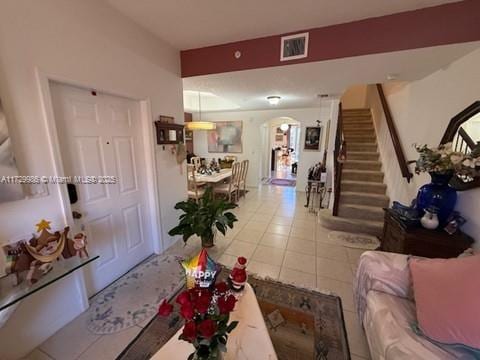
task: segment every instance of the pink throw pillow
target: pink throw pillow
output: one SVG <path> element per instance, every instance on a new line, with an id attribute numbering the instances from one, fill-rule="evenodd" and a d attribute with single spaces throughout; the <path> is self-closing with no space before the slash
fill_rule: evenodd
<path id="1" fill-rule="evenodd" d="M 419 326 L 423 333 L 434 341 L 446 344 L 460 344 L 480 350 L 480 254 L 461 258 L 445 259 L 411 259 L 409 265 L 412 277 L 417 316 Z"/>

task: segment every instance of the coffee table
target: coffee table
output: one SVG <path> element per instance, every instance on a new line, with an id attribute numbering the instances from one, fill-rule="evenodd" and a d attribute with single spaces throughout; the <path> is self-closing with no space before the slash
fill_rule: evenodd
<path id="1" fill-rule="evenodd" d="M 251 286 L 247 284 L 242 296 L 237 303 L 235 308 L 231 315 L 231 320 L 237 320 L 239 323 L 235 330 L 230 334 L 227 345 L 227 352 L 224 356 L 224 360 L 276 360 L 277 357 L 255 294 Z M 180 329 L 150 360 L 185 360 L 195 350 L 190 343 L 177 339 L 183 329 Z"/>

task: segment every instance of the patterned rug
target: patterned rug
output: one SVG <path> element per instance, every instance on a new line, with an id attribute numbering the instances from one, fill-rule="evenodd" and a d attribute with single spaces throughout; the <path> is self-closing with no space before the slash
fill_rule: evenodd
<path id="1" fill-rule="evenodd" d="M 350 355 L 344 322 L 341 301 L 339 297 L 325 294 L 284 284 L 276 281 L 260 279 L 249 275 L 249 282 L 254 289 L 269 330 L 270 335 L 279 360 L 311 359 L 324 360 L 350 359 Z M 169 318 L 155 317 L 151 321 L 129 345 L 117 359 L 126 360 L 143 360 L 150 359 L 184 324 L 177 314 L 173 313 Z M 219 275 L 225 277 L 229 270 L 225 270 Z"/>
<path id="2" fill-rule="evenodd" d="M 296 185 L 296 180 L 288 179 L 282 179 L 272 178 L 268 180 L 267 184 L 281 186 L 286 186 L 295 187 Z"/>
<path id="3" fill-rule="evenodd" d="M 152 318 L 157 313 L 159 305 L 164 298 L 169 298 L 179 290 L 184 284 L 184 274 L 178 262 L 179 258 L 173 255 L 155 256 L 149 258 L 103 290 L 92 299 L 87 322 L 87 329 L 96 334 L 111 334 L 125 329 Z"/>
<path id="4" fill-rule="evenodd" d="M 380 246 L 380 242 L 377 237 L 371 235 L 365 234 L 344 232 L 340 231 L 332 231 L 328 233 L 328 237 L 333 243 L 347 247 L 354 248 L 364 249 L 369 250 L 375 250 Z"/>

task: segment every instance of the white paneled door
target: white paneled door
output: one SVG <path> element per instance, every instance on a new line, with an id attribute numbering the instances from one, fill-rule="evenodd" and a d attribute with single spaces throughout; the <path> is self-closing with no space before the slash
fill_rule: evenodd
<path id="1" fill-rule="evenodd" d="M 147 188 L 139 102 L 125 98 L 112 96 L 52 82 L 51 87 L 52 98 L 65 175 L 70 176 L 75 184 L 78 196 L 78 202 L 72 205 L 72 210 L 82 214 L 82 218 L 76 221 L 78 225 L 82 225 L 87 233 L 89 254 L 101 256 L 86 271 L 86 282 L 88 293 L 92 295 L 102 289 L 152 253 L 150 225 L 151 220 L 148 213 Z"/>

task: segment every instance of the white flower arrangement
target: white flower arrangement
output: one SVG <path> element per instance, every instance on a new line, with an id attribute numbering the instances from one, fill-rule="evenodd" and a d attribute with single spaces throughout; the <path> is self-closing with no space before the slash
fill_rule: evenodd
<path id="1" fill-rule="evenodd" d="M 468 154 L 456 151 L 453 150 L 451 142 L 439 145 L 438 147 L 430 148 L 426 145 L 414 145 L 419 154 L 419 158 L 416 162 L 415 171 L 418 175 L 423 172 L 442 174 L 449 174 L 461 176 L 475 177 L 480 176 L 480 148 L 475 148 Z"/>

